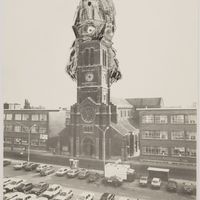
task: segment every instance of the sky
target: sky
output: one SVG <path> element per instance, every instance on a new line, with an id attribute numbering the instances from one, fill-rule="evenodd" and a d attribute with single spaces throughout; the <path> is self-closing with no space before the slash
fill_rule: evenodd
<path id="1" fill-rule="evenodd" d="M 117 55 L 123 77 L 120 81 L 112 85 L 111 92 L 111 96 L 119 98 L 130 98 L 163 97 L 165 106 L 190 106 L 197 101 L 198 76 L 197 53 L 198 55 L 197 28 L 198 19 L 197 10 L 197 0 L 113 0 L 115 4 L 117 14 L 116 19 L 117 29 L 113 41 L 113 46 L 117 51 Z M 4 0 L 3 35 L 4 33 L 3 56 L 3 102 L 24 104 L 24 99 L 28 99 L 33 106 L 41 105 L 50 108 L 69 107 L 76 102 L 76 82 L 73 82 L 65 72 L 65 67 L 69 59 L 70 48 L 75 38 L 72 28 L 75 13 L 79 0 Z"/>

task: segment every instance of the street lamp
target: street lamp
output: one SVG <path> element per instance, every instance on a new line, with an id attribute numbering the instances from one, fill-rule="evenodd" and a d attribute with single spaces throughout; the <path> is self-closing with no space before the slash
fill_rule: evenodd
<path id="1" fill-rule="evenodd" d="M 104 172 L 104 176 L 105 174 L 105 169 L 106 155 L 106 144 L 105 137 L 106 133 L 109 128 L 109 126 L 106 127 L 105 130 L 101 129 L 99 126 L 95 125 L 95 127 L 97 127 L 103 134 L 103 158 Z"/>
<path id="2" fill-rule="evenodd" d="M 25 126 L 24 124 L 17 122 L 14 123 L 18 124 L 22 126 L 22 129 L 23 127 L 25 131 L 28 127 L 28 162 L 29 164 L 30 158 L 30 150 L 31 136 L 31 131 L 33 127 L 36 127 L 36 124 L 34 124 L 30 127 Z"/>

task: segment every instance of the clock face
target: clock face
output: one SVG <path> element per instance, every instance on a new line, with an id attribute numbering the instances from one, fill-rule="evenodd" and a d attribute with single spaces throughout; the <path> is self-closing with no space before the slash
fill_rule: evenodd
<path id="1" fill-rule="evenodd" d="M 86 25 L 85 25 L 79 28 L 79 34 L 83 36 L 93 36 L 95 34 L 96 28 L 94 25 L 90 24 Z"/>
<path id="2" fill-rule="evenodd" d="M 89 82 L 93 81 L 94 77 L 94 74 L 90 72 L 88 73 L 86 73 L 85 78 L 86 81 Z"/>
<path id="3" fill-rule="evenodd" d="M 89 106 L 86 106 L 82 108 L 81 111 L 81 116 L 83 121 L 87 123 L 90 123 L 94 121 L 95 117 L 95 109 L 94 108 Z"/>

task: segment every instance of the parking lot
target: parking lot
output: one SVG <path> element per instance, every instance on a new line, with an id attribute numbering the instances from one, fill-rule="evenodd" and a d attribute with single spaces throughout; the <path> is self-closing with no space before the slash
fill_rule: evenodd
<path id="1" fill-rule="evenodd" d="M 105 192 L 113 193 L 116 195 L 116 199 L 120 199 L 120 196 L 125 196 L 132 199 L 157 200 L 163 199 L 161 200 L 185 200 L 196 199 L 195 195 L 186 195 L 181 192 L 181 185 L 176 193 L 171 193 L 166 191 L 165 184 L 163 183 L 160 190 L 152 190 L 149 186 L 144 188 L 139 186 L 138 180 L 136 180 L 132 183 L 123 183 L 123 185 L 117 188 L 110 186 L 105 186 L 101 183 L 101 179 L 100 179 L 94 183 L 89 183 L 85 180 L 81 180 L 77 178 L 67 178 L 67 176 L 59 177 L 55 175 L 55 173 L 46 176 L 42 176 L 34 170 L 33 171 L 15 170 L 13 169 L 13 165 L 20 161 L 12 161 L 12 164 L 4 167 L 4 177 L 18 177 L 30 181 L 35 184 L 41 181 L 46 182 L 50 184 L 58 184 L 65 188 L 71 188 L 74 194 L 73 199 L 77 199 L 78 195 L 86 191 L 92 192 L 95 196 L 95 200 L 100 199 L 101 195 Z M 53 166 L 55 169 L 55 171 L 63 166 Z"/>

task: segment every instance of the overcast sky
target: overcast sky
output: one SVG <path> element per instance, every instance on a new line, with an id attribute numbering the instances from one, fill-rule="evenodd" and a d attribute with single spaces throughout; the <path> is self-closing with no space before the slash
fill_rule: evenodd
<path id="1" fill-rule="evenodd" d="M 121 98 L 162 97 L 166 106 L 188 106 L 193 104 L 197 99 L 197 0 L 114 0 L 116 8 L 117 14 L 116 18 L 117 28 L 114 39 L 114 47 L 117 51 L 117 57 L 120 63 L 120 68 L 123 75 L 123 79 L 117 83 L 113 84 L 111 91 L 112 96 Z M 79 1 L 80 0 L 4 0 L 4 50 L 3 87 L 4 101 L 12 103 L 17 102 L 23 104 L 26 97 L 34 106 L 41 105 L 53 108 L 69 106 L 76 102 L 76 83 L 71 80 L 65 72 L 65 67 L 69 59 L 70 47 L 75 38 L 72 29 L 74 15 Z"/>

